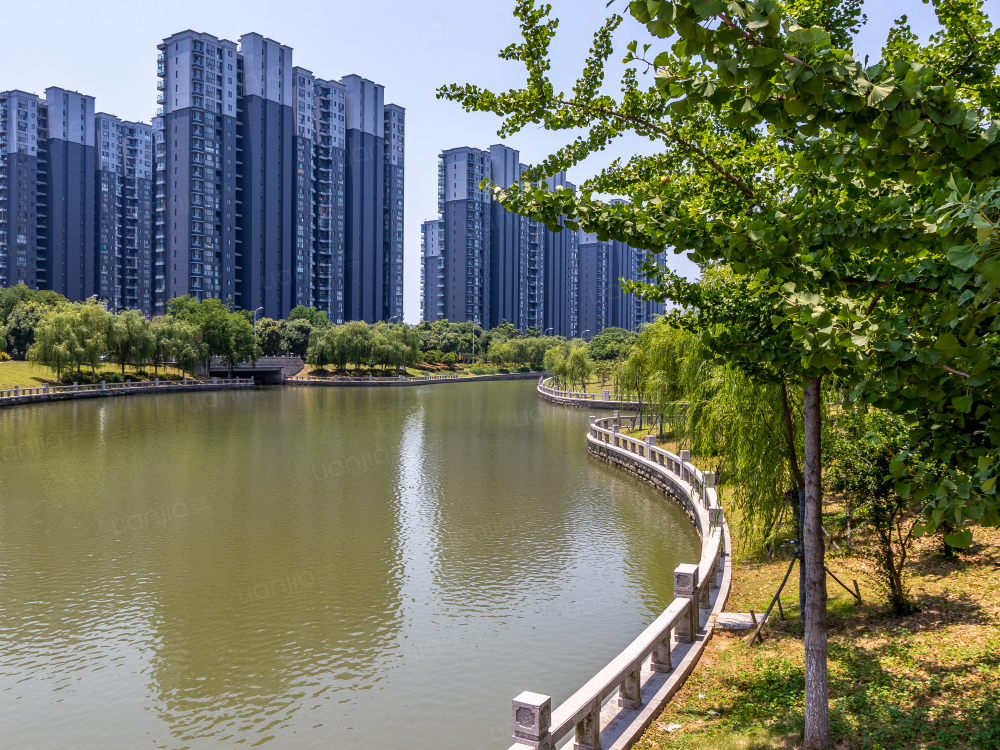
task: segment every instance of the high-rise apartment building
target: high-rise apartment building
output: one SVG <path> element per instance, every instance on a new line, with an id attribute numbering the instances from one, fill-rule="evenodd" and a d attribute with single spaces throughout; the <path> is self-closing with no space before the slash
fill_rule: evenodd
<path id="1" fill-rule="evenodd" d="M 579 232 L 579 287 L 578 316 L 581 335 L 588 340 L 606 327 L 618 327 L 634 331 L 651 322 L 663 311 L 663 304 L 638 299 L 635 295 L 625 293 L 621 287 L 622 281 L 636 281 L 645 279 L 640 267 L 648 256 L 646 251 L 636 249 L 616 240 L 599 241 L 594 234 Z M 664 262 L 662 254 L 656 257 L 657 264 Z"/>
<path id="2" fill-rule="evenodd" d="M 403 268 L 405 117 L 405 109 L 393 103 L 384 106 L 384 200 L 383 253 L 384 295 L 382 319 L 387 320 L 394 318 L 402 320 L 403 312 Z"/>
<path id="3" fill-rule="evenodd" d="M 74 300 L 85 299 L 97 293 L 97 264 L 95 254 L 95 176 L 96 168 L 95 139 L 95 98 L 52 86 L 46 92 L 48 120 L 47 155 L 39 168 L 46 186 L 48 202 L 44 210 L 38 209 L 46 218 L 46 287 Z"/>
<path id="4" fill-rule="evenodd" d="M 40 168 L 46 161 L 45 143 L 48 130 L 46 101 L 33 94 L 17 90 L 0 92 L 0 286 L 11 286 L 22 283 L 34 288 L 47 288 L 47 281 L 45 218 L 41 213 L 46 206 L 48 198 Z"/>
<path id="5" fill-rule="evenodd" d="M 466 147 L 443 151 L 439 157 L 439 203 L 440 223 L 444 238 L 441 253 L 444 259 L 444 290 L 442 317 L 453 322 L 473 321 L 488 329 L 498 322 L 490 320 L 491 300 L 490 246 L 491 238 L 491 198 L 487 190 L 479 188 L 482 180 L 492 178 L 492 161 L 489 151 Z"/>
<path id="6" fill-rule="evenodd" d="M 152 314 L 153 129 L 148 123 L 122 121 L 114 115 L 99 113 L 95 115 L 95 149 L 96 153 L 95 194 L 95 293 L 99 299 L 107 300 L 111 309 L 137 309 L 148 315 Z"/>
<path id="7" fill-rule="evenodd" d="M 477 186 L 485 178 L 504 189 L 520 180 L 527 167 L 520 163 L 518 151 L 496 144 L 488 152 L 466 147 L 442 151 L 438 167 L 438 219 L 422 223 L 421 320 L 476 321 L 489 329 L 507 320 L 520 330 L 534 329 L 555 335 L 591 338 L 609 325 L 636 330 L 662 313 L 663 305 L 638 299 L 621 291 L 621 282 L 643 278 L 640 268 L 647 254 L 615 241 L 600 242 L 595 235 L 568 229 L 553 233 L 543 224 L 506 211 L 492 196 Z M 562 172 L 544 180 L 549 189 L 576 190 Z"/>
<path id="8" fill-rule="evenodd" d="M 245 207 L 242 181 L 243 137 L 237 94 L 241 72 L 236 43 L 189 30 L 170 36 L 159 45 L 157 115 L 153 123 L 157 140 L 154 275 L 156 280 L 154 307 L 157 314 L 165 311 L 168 299 L 189 294 L 196 299 L 232 297 L 235 304 L 245 307 L 260 297 L 259 285 L 251 281 L 253 254 L 244 252 L 243 234 L 254 236 L 253 246 L 258 252 L 263 242 L 261 227 L 252 227 L 249 206 Z M 256 150 L 246 154 L 248 168 L 263 168 Z M 259 190 L 251 200 L 258 217 L 262 194 Z M 272 301 L 272 313 L 278 306 Z"/>
<path id="9" fill-rule="evenodd" d="M 292 48 L 252 32 L 234 42 L 190 29 L 167 37 L 158 46 L 158 110 L 151 126 L 96 112 L 94 98 L 53 86 L 43 98 L 21 91 L 0 92 L 0 285 L 21 284 L 58 291 L 75 301 L 98 296 L 115 309 L 136 308 L 147 314 L 165 313 L 168 300 L 183 295 L 230 300 L 235 307 L 283 318 L 297 305 L 316 305 L 335 321 L 362 319 L 370 322 L 402 317 L 405 109 L 384 102 L 383 87 L 356 75 L 328 81 L 293 63 Z"/>
<path id="10" fill-rule="evenodd" d="M 546 231 L 544 235 L 544 274 L 543 329 L 552 328 L 554 335 L 563 335 L 571 338 L 578 335 L 576 324 L 577 319 L 576 306 L 576 259 L 578 240 L 575 231 L 565 230 L 558 232 Z M 575 191 L 575 186 L 567 181 L 565 173 L 560 173 L 544 180 L 549 190 L 568 189 Z"/>
<path id="11" fill-rule="evenodd" d="M 401 314 L 402 232 L 385 233 L 390 207 L 386 197 L 387 186 L 392 188 L 393 218 L 402 216 L 402 108 L 383 104 L 383 87 L 354 75 L 337 82 L 317 78 L 311 71 L 293 65 L 293 49 L 259 34 L 245 34 L 237 43 L 189 30 L 163 40 L 159 70 L 162 109 L 155 122 L 162 145 L 157 175 L 165 199 L 157 216 L 157 304 L 161 310 L 169 298 L 189 294 L 197 298 L 231 298 L 237 308 L 257 310 L 270 317 L 285 317 L 296 305 L 317 305 L 334 321 L 362 319 L 371 322 Z M 386 128 L 398 134 L 396 151 L 387 157 L 385 151 Z"/>
<path id="12" fill-rule="evenodd" d="M 528 227 L 530 219 L 505 210 L 497 200 L 490 200 L 490 250 L 489 259 L 491 287 L 489 320 L 492 326 L 507 321 L 519 329 L 529 327 L 527 313 L 528 259 Z M 520 181 L 522 167 L 519 152 L 503 145 L 495 145 L 490 147 L 492 181 L 502 189 Z"/>
<path id="13" fill-rule="evenodd" d="M 444 258 L 442 251 L 444 243 L 444 229 L 442 220 L 430 220 L 421 224 L 421 320 L 434 321 L 445 319 L 444 300 L 446 292 Z"/>
<path id="14" fill-rule="evenodd" d="M 346 87 L 341 82 L 316 79 L 314 83 L 313 115 L 316 127 L 315 132 L 313 171 L 313 227 L 314 246 L 313 271 L 313 305 L 326 312 L 329 320 L 342 324 L 345 319 L 345 254 L 344 241 L 345 231 L 345 103 Z"/>
<path id="15" fill-rule="evenodd" d="M 504 189 L 519 181 L 526 168 L 520 161 L 518 152 L 501 144 L 486 150 L 464 147 L 443 151 L 439 158 L 438 181 L 438 221 L 423 223 L 422 317 L 427 320 L 475 321 L 489 329 L 505 321 L 522 330 L 536 328 L 571 337 L 578 335 L 578 237 L 576 231 L 551 232 L 542 224 L 506 211 L 480 183 L 486 178 Z M 550 185 L 575 190 L 563 172 L 545 181 Z"/>

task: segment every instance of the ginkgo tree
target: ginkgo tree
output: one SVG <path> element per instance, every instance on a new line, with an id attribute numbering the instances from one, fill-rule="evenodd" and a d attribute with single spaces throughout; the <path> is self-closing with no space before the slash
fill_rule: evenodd
<path id="1" fill-rule="evenodd" d="M 525 64 L 526 86 L 497 94 L 473 85 L 443 87 L 438 93 L 472 111 L 490 111 L 502 116 L 501 137 L 533 124 L 580 134 L 496 197 L 505 208 L 542 220 L 553 230 L 579 228 L 647 250 L 685 252 L 701 264 L 723 263 L 741 277 L 767 315 L 745 317 L 741 304 L 648 263 L 649 283 L 632 283 L 629 290 L 682 306 L 678 321 L 705 331 L 704 346 L 740 368 L 771 367 L 803 380 L 806 586 L 805 638 L 806 692 L 805 747 L 831 746 L 826 670 L 826 596 L 821 523 L 822 497 L 822 378 L 835 376 L 852 388 L 852 398 L 901 413 L 911 422 L 913 441 L 934 446 L 927 466 L 904 452 L 891 464 L 897 492 L 919 504 L 924 516 L 917 532 L 932 531 L 944 522 L 959 530 L 948 539 L 955 547 L 972 542 L 965 520 L 1000 524 L 996 490 L 1000 436 L 1000 203 L 996 68 L 1000 60 L 1000 36 L 991 27 L 979 0 L 934 0 L 941 30 L 922 45 L 903 20 L 890 30 L 881 62 L 857 61 L 850 50 L 851 33 L 863 22 L 857 1 L 832 4 L 818 0 L 635 0 L 600 27 L 582 73 L 569 95 L 557 91 L 550 78 L 549 47 L 559 22 L 533 0 L 519 0 L 516 9 L 524 39 L 502 50 L 501 58 Z M 657 142 L 659 153 L 618 162 L 582 184 L 580 193 L 548 188 L 544 178 L 574 165 L 629 132 Z M 605 74 L 614 35 L 628 15 L 648 39 L 629 43 L 620 96 L 605 94 Z M 601 195 L 627 195 L 625 203 L 607 204 Z"/>

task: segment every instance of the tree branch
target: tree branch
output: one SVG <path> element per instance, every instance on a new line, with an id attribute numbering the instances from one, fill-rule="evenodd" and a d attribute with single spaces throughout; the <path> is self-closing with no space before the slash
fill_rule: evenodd
<path id="1" fill-rule="evenodd" d="M 734 184 L 756 205 L 761 208 L 752 190 L 742 179 L 727 171 L 701 148 L 677 135 L 650 121 L 631 115 L 627 115 L 619 112 L 598 107 L 591 107 L 578 102 L 563 100 L 552 100 L 556 103 L 575 108 L 588 112 L 618 119 L 640 125 L 678 143 L 681 147 L 693 152 L 704 160 L 715 170 L 726 179 Z"/>
<path id="2" fill-rule="evenodd" d="M 969 374 L 940 363 L 936 363 L 938 367 L 943 369 L 952 374 L 966 378 L 972 377 Z"/>

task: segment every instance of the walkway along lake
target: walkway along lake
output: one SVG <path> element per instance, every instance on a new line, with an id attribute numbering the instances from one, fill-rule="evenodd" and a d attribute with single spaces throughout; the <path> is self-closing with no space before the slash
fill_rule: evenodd
<path id="1" fill-rule="evenodd" d="M 657 490 L 586 455 L 588 413 L 539 402 L 534 381 L 388 389 L 290 388 L 152 396 L 33 405 L 0 411 L 0 722 L 4 746 L 42 750 L 231 747 L 235 745 L 347 750 L 404 744 L 419 750 L 504 750 L 511 744 L 510 698 L 528 685 L 560 702 L 622 650 L 673 599 L 672 574 L 678 563 L 698 561 L 700 541 L 681 509 Z"/>

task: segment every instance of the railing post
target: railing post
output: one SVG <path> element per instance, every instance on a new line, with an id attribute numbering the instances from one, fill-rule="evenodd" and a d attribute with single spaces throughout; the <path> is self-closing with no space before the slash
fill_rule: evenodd
<path id="1" fill-rule="evenodd" d="M 49 393 L 49 385 L 50 384 L 46 383 L 44 385 L 44 393 L 47 394 Z"/>
<path id="2" fill-rule="evenodd" d="M 160 378 L 156 377 L 154 379 L 154 387 L 158 387 L 159 385 L 159 379 Z"/>
<path id="3" fill-rule="evenodd" d="M 102 380 L 100 390 L 102 390 L 102 391 L 106 390 L 106 381 Z"/>
<path id="4" fill-rule="evenodd" d="M 15 386 L 14 392 L 14 396 L 18 396 L 20 391 L 19 386 Z"/>
<path id="5" fill-rule="evenodd" d="M 646 459 L 651 461 L 655 461 L 654 453 L 653 453 L 652 449 L 656 444 L 656 437 L 653 435 L 647 435 L 645 439 L 646 446 L 645 451 L 645 455 Z"/>
<path id="6" fill-rule="evenodd" d="M 613 414 L 614 423 L 616 427 L 620 427 L 620 412 L 619 410 L 615 410 L 614 409 Z"/>
<path id="7" fill-rule="evenodd" d="M 513 699 L 513 738 L 515 743 L 525 745 L 536 750 L 553 750 L 553 744 L 549 732 L 551 717 L 551 697 L 526 691 Z"/>
<path id="8" fill-rule="evenodd" d="M 679 475 L 682 481 L 687 481 L 688 475 L 685 465 L 686 463 L 690 462 L 690 450 L 682 450 L 680 453 L 680 460 L 681 464 L 679 468 Z"/>
<path id="9" fill-rule="evenodd" d="M 612 444 L 616 447 L 620 447 L 620 443 L 621 441 L 619 433 L 619 425 L 615 424 L 612 429 L 613 434 L 612 437 Z"/>
<path id="10" fill-rule="evenodd" d="M 212 383 L 213 385 L 217 385 L 218 381 L 218 379 L 217 377 L 213 377 L 212 379 Z"/>
<path id="11" fill-rule="evenodd" d="M 610 395 L 609 390 L 605 389 L 602 394 L 602 400 L 605 401 L 609 401 L 610 399 Z"/>
<path id="12" fill-rule="evenodd" d="M 74 381 L 73 387 L 73 391 L 76 392 L 79 390 L 79 384 L 75 382 Z"/>
<path id="13" fill-rule="evenodd" d="M 699 627 L 699 609 L 697 600 L 699 576 L 698 564 L 681 564 L 674 570 L 674 582 L 675 598 L 681 598 L 689 600 L 690 606 L 675 627 L 675 631 L 678 642 L 693 642 Z"/>

